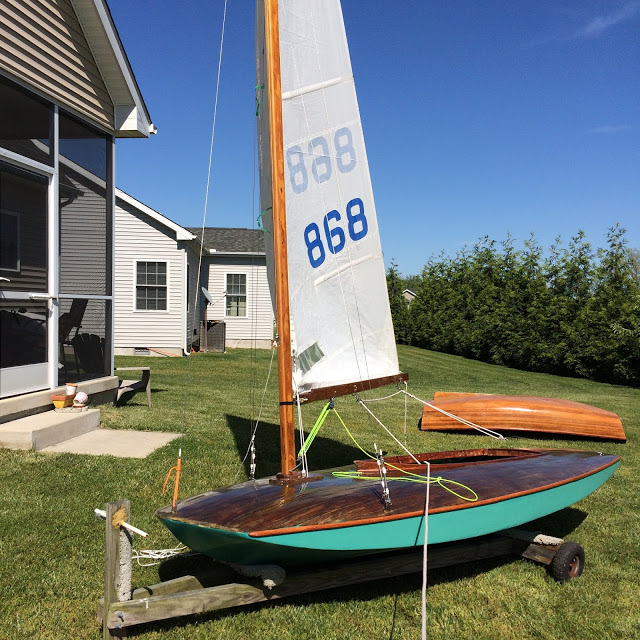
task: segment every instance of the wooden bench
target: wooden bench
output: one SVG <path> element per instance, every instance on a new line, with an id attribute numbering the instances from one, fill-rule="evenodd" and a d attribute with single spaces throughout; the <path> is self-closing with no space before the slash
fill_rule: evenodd
<path id="1" fill-rule="evenodd" d="M 141 371 L 142 375 L 141 379 L 129 380 L 121 380 L 117 392 L 116 407 L 119 403 L 121 396 L 129 392 L 133 393 L 145 389 L 147 396 L 148 406 L 151 407 L 150 367 L 117 367 L 115 371 Z"/>

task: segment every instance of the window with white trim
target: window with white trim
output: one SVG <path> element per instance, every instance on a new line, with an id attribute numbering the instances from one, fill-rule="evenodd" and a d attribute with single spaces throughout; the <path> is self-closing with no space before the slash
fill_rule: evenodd
<path id="1" fill-rule="evenodd" d="M 226 306 L 225 315 L 236 317 L 247 317 L 247 303 L 246 274 L 226 274 Z"/>
<path id="2" fill-rule="evenodd" d="M 167 310 L 167 262 L 136 262 L 136 310 Z"/>

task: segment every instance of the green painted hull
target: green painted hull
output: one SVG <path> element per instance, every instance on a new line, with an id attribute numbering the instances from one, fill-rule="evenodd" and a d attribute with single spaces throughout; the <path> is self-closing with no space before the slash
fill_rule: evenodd
<path id="1" fill-rule="evenodd" d="M 311 564 L 414 547 L 424 544 L 425 523 L 423 514 L 352 525 L 256 536 L 246 531 L 235 531 L 209 524 L 189 522 L 174 518 L 166 509 L 157 514 L 176 537 L 191 548 L 219 560 L 244 564 L 275 563 L 284 565 Z M 584 477 L 542 490 L 481 504 L 468 503 L 452 510 L 430 513 L 428 521 L 428 541 L 431 545 L 468 539 L 515 527 L 556 512 L 577 502 L 599 488 L 619 467 L 619 461 Z M 424 499 L 424 485 L 420 491 Z"/>

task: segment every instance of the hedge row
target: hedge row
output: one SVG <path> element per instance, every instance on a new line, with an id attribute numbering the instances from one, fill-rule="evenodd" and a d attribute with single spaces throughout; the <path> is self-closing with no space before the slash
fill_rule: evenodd
<path id="1" fill-rule="evenodd" d="M 419 278 L 409 281 L 418 297 L 409 305 L 401 295 L 406 283 L 393 263 L 386 274 L 397 342 L 526 370 L 576 376 L 634 386 L 640 386 L 640 284 L 637 271 L 638 252 L 627 249 L 624 229 L 616 225 L 606 234 L 606 248 L 594 251 L 582 231 L 574 237 L 566 248 L 558 240 L 546 253 L 532 236 L 517 250 L 511 238 L 499 243 L 486 237 L 452 257 L 442 255 L 429 259 Z"/>

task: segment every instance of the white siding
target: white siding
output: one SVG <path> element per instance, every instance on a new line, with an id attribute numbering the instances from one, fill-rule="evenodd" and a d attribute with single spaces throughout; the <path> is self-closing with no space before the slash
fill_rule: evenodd
<path id="1" fill-rule="evenodd" d="M 115 220 L 114 315 L 114 345 L 115 349 L 139 347 L 176 350 L 184 348 L 185 314 L 186 305 L 185 290 L 185 249 L 178 246 L 174 232 L 117 198 Z M 135 311 L 135 277 L 136 261 L 167 262 L 168 299 L 166 311 Z"/>
<path id="2" fill-rule="evenodd" d="M 230 347 L 238 346 L 243 341 L 242 346 L 248 346 L 245 341 L 270 341 L 273 337 L 273 315 L 266 273 L 265 256 L 249 257 L 223 257 L 207 258 L 209 265 L 208 272 L 204 269 L 206 283 L 203 284 L 209 291 L 216 304 L 209 306 L 207 313 L 208 320 L 223 320 L 226 324 L 226 344 Z M 225 317 L 225 300 L 223 293 L 226 287 L 226 273 L 247 274 L 247 317 Z"/>

